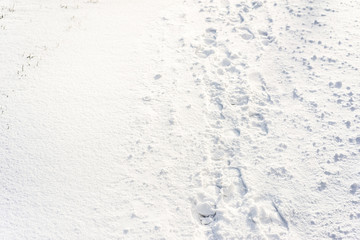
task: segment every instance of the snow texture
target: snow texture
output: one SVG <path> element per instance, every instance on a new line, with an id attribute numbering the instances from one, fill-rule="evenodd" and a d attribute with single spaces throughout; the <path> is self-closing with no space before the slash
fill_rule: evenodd
<path id="1" fill-rule="evenodd" d="M 207 239 L 211 240 L 234 239 L 360 239 L 360 59 L 360 1 L 303 0 L 259 1 L 202 0 L 127 0 L 0 0 L 0 239 Z"/>

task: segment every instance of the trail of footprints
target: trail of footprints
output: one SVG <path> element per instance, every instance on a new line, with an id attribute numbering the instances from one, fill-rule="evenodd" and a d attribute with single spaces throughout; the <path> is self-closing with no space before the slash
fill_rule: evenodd
<path id="1" fill-rule="evenodd" d="M 237 234 L 244 232 L 251 233 L 248 237 L 262 236 L 261 225 L 272 224 L 284 231 L 289 229 L 288 223 L 278 207 L 277 202 L 266 196 L 253 197 L 251 193 L 251 186 L 248 186 L 242 169 L 247 168 L 241 164 L 243 156 L 241 149 L 242 144 L 247 138 L 246 133 L 243 137 L 242 129 L 250 129 L 258 136 L 266 136 L 270 130 L 266 117 L 268 106 L 275 104 L 266 86 L 266 80 L 260 72 L 249 67 L 247 63 L 252 56 L 243 55 L 242 50 L 249 47 L 257 50 L 274 42 L 275 38 L 268 32 L 262 29 L 251 29 L 249 25 L 256 11 L 264 6 L 261 1 L 251 1 L 247 3 L 237 4 L 230 9 L 229 4 L 219 6 L 211 1 L 205 3 L 199 3 L 201 13 L 205 13 L 205 22 L 212 26 L 206 28 L 198 41 L 191 44 L 196 57 L 191 69 L 196 83 L 204 85 L 208 112 L 208 123 L 209 129 L 207 135 L 209 142 L 208 156 L 203 157 L 207 162 L 207 168 L 200 171 L 198 185 L 200 190 L 193 202 L 193 214 L 200 224 L 209 226 L 207 233 L 210 239 L 223 239 L 243 236 L 245 235 L 230 235 L 222 227 L 232 221 L 239 223 Z M 231 49 L 229 37 L 241 42 L 241 49 Z M 270 199 L 266 203 L 261 199 Z M 222 18 L 212 18 L 218 15 Z M 269 19 L 268 15 L 262 17 Z"/>
<path id="2" fill-rule="evenodd" d="M 315 15 L 314 5 L 319 12 L 322 8 L 311 1 L 302 3 L 295 9 L 296 4 L 287 2 L 281 6 L 287 18 L 296 18 L 285 27 L 273 21 L 271 13 L 278 4 L 264 1 L 244 1 L 230 4 L 230 1 L 198 1 L 199 12 L 204 19 L 204 28 L 200 36 L 189 45 L 194 53 L 194 61 L 190 69 L 196 83 L 203 86 L 204 92 L 202 96 L 206 102 L 208 131 L 206 135 L 208 142 L 208 154 L 204 158 L 207 166 L 198 175 L 199 194 L 193 199 L 193 213 L 199 224 L 206 225 L 207 233 L 210 239 L 269 238 L 287 238 L 291 229 L 292 212 L 278 197 L 269 193 L 260 193 L 249 179 L 248 166 L 255 166 L 257 159 L 248 159 L 249 155 L 257 158 L 260 154 L 249 154 L 257 151 L 257 145 L 271 142 L 274 137 L 281 139 L 284 135 L 272 132 L 272 126 L 268 116 L 281 115 L 281 99 L 293 100 L 299 102 L 299 109 L 313 113 L 315 121 L 310 121 L 299 113 L 290 111 L 280 117 L 295 129 L 300 129 L 302 135 L 311 138 L 313 133 L 324 133 L 321 129 L 327 130 L 343 124 L 342 128 L 346 128 L 342 137 L 326 133 L 321 144 L 313 143 L 313 149 L 318 148 L 316 152 L 324 169 L 332 169 L 324 172 L 324 176 L 315 176 L 312 181 L 321 179 L 316 187 L 317 192 L 325 192 L 329 187 L 323 179 L 331 179 L 332 173 L 341 166 L 347 166 L 357 153 L 355 146 L 360 145 L 360 137 L 351 132 L 359 118 L 354 112 L 358 109 L 357 99 L 359 95 L 353 87 L 330 75 L 328 85 L 319 90 L 308 89 L 300 85 L 293 77 L 304 76 L 305 81 L 317 81 L 322 86 L 321 77 L 316 73 L 322 68 L 331 72 L 340 72 L 349 76 L 358 69 L 349 63 L 356 60 L 340 61 L 342 52 L 335 51 L 337 46 L 345 45 L 345 39 L 350 45 L 350 40 L 334 36 L 327 39 L 316 39 L 318 28 L 324 26 L 319 18 L 325 16 L 320 12 Z M 280 61 L 283 76 L 278 85 L 285 90 L 286 94 L 272 90 L 266 73 L 262 72 L 262 64 L 266 64 L 265 57 L 269 48 L 282 53 L 273 57 L 289 57 L 286 61 Z M 268 178 L 293 180 L 293 174 L 282 166 L 268 167 Z M 330 119 L 336 113 L 328 112 L 336 105 L 340 106 L 347 117 L 340 123 Z M 334 153 L 333 159 L 325 161 L 327 152 L 325 146 L 330 144 L 340 146 L 343 151 Z M 356 195 L 359 189 L 357 183 L 353 182 L 348 187 L 348 194 Z M 330 94 L 327 99 L 320 100 L 310 97 L 320 91 Z M 307 21 L 298 20 L 307 14 L 317 19 L 307 27 Z M 274 150 L 279 153 L 288 150 L 285 144 L 278 142 Z M 337 236 L 345 233 L 336 230 L 334 224 L 326 219 L 326 224 L 332 227 Z M 300 46 L 292 46 L 283 41 L 295 39 Z M 309 156 L 308 150 L 299 146 L 303 155 Z M 327 27 L 321 33 L 332 32 L 332 27 Z M 312 217 L 301 216 L 301 221 Z M 350 58 L 353 54 L 347 53 L 346 57 Z M 325 8 L 326 13 L 333 11 Z M 272 29 L 277 32 L 276 38 Z M 234 225 L 238 229 L 230 229 Z M 356 117 L 351 120 L 350 115 Z M 332 232 L 328 236 L 335 236 Z M 291 202 L 290 198 L 284 201 Z M 314 194 L 313 199 L 318 195 Z"/>

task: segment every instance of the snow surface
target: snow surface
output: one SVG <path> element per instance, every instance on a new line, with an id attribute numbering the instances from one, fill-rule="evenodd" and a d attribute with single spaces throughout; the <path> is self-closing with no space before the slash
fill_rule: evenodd
<path id="1" fill-rule="evenodd" d="M 360 239 L 360 59 L 360 1 L 305 0 L 257 1 L 203 0 L 130 0 L 0 0 L 0 239 Z"/>

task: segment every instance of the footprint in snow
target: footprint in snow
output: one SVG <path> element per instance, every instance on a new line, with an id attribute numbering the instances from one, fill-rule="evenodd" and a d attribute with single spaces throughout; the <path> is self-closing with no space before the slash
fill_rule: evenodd
<path id="1" fill-rule="evenodd" d="M 215 207 L 209 202 L 203 202 L 205 203 L 201 203 L 197 204 L 196 209 L 197 212 L 200 220 L 203 225 L 207 225 L 211 223 L 216 214 Z"/>

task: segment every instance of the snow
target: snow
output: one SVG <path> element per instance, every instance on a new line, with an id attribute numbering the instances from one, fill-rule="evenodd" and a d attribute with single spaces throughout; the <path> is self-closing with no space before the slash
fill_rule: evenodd
<path id="1" fill-rule="evenodd" d="M 131 1 L 101 0 L 2 0 L 0 4 L 0 77 L 0 239 L 358 239 L 360 226 L 360 168 L 358 163 L 360 151 L 360 59 L 359 3 L 355 1 L 274 1 L 181 0 Z"/>
<path id="2" fill-rule="evenodd" d="M 202 203 L 198 204 L 196 208 L 197 208 L 197 210 L 198 214 L 199 214 L 205 217 L 213 216 L 216 212 L 213 208 L 212 204 L 207 202 L 206 203 Z"/>

